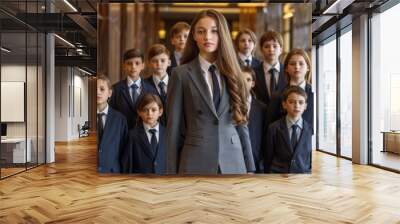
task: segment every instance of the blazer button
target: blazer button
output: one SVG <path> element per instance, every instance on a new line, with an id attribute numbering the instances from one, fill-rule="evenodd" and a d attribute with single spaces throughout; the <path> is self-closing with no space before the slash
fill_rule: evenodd
<path id="1" fill-rule="evenodd" d="M 157 166 L 157 162 L 154 162 L 154 166 Z"/>
<path id="2" fill-rule="evenodd" d="M 199 110 L 196 112 L 200 115 L 202 115 L 202 111 L 200 110 Z"/>
<path id="3" fill-rule="evenodd" d="M 218 125 L 219 121 L 218 120 L 214 120 L 214 125 Z"/>
<path id="4" fill-rule="evenodd" d="M 293 159 L 291 162 L 291 163 L 295 163 L 297 161 Z"/>

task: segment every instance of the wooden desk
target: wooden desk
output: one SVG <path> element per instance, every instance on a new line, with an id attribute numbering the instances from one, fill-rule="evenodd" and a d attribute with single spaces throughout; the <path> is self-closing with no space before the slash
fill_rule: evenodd
<path id="1" fill-rule="evenodd" d="M 400 154 L 400 131 L 388 131 L 384 132 L 380 132 L 383 133 L 383 152 L 390 152 Z"/>
<path id="2" fill-rule="evenodd" d="M 28 138 L 25 142 L 25 138 L 7 138 L 5 139 L 1 139 L 1 153 L 2 159 L 4 159 L 6 163 L 20 163 L 31 162 L 31 148 L 32 142 L 30 138 Z M 25 147 L 26 143 L 28 143 L 26 148 L 25 152 Z"/>

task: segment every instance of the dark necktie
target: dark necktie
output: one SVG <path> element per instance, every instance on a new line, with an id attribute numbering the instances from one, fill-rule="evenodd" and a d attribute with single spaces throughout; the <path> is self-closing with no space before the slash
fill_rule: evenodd
<path id="1" fill-rule="evenodd" d="M 220 88 L 216 72 L 215 73 L 216 68 L 215 65 L 211 65 L 209 68 L 209 72 L 211 73 L 213 85 L 213 101 L 216 111 L 218 110 L 220 102 Z"/>
<path id="2" fill-rule="evenodd" d="M 157 143 L 158 145 L 156 135 L 157 130 L 155 129 L 150 129 L 149 131 L 151 134 L 151 140 L 150 142 L 153 153 L 155 154 L 157 150 Z"/>
<path id="3" fill-rule="evenodd" d="M 246 66 L 250 67 L 250 60 L 249 59 L 245 59 L 245 62 Z"/>
<path id="4" fill-rule="evenodd" d="M 298 126 L 295 124 L 293 124 L 292 127 L 291 142 L 292 149 L 294 150 L 296 146 L 297 142 L 297 130 Z"/>
<path id="5" fill-rule="evenodd" d="M 272 93 L 276 91 L 276 81 L 275 74 L 276 76 L 275 72 L 276 73 L 275 71 L 277 71 L 273 68 L 272 67 L 269 71 L 271 75 L 270 84 L 270 88 L 271 88 L 270 92 L 272 96 Z"/>
<path id="6" fill-rule="evenodd" d="M 138 98 L 139 94 L 137 92 L 138 87 L 135 83 L 130 86 L 130 87 L 132 91 L 132 100 L 133 104 L 136 104 L 136 102 Z"/>
<path id="7" fill-rule="evenodd" d="M 99 145 L 101 142 L 101 141 L 103 134 L 104 130 L 103 119 L 102 119 L 105 114 L 106 113 L 98 113 L 97 116 L 97 141 Z"/>
<path id="8" fill-rule="evenodd" d="M 166 98 L 166 94 L 165 87 L 166 86 L 164 82 L 162 81 L 160 81 L 158 85 L 158 86 L 160 90 L 160 91 L 161 98 L 164 102 Z"/>

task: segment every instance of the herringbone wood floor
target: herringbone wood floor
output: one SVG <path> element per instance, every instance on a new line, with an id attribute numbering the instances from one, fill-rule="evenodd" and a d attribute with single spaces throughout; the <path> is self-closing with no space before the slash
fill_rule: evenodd
<path id="1" fill-rule="evenodd" d="M 313 170 L 312 175 L 259 175 L 208 177 L 165 177 L 143 176 L 99 175 L 96 171 L 95 139 L 91 137 L 74 142 L 57 144 L 56 163 L 40 167 L 7 179 L 0 181 L 0 223 L 180 223 L 374 223 L 400 223 L 400 175 L 367 166 L 352 165 L 350 161 L 336 158 L 319 152 L 314 153 Z"/>

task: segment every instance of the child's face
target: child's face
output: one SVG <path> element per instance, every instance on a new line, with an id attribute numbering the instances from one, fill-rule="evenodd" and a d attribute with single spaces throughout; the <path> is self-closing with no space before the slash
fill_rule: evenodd
<path id="1" fill-rule="evenodd" d="M 140 73 L 143 69 L 144 68 L 144 64 L 142 58 L 138 57 L 133 57 L 135 58 L 131 58 L 124 61 L 124 70 L 129 77 L 134 80 L 136 80 L 140 77 Z"/>
<path id="2" fill-rule="evenodd" d="M 267 40 L 269 41 L 265 41 L 262 46 L 262 53 L 265 60 L 270 63 L 274 64 L 279 61 L 279 56 L 280 56 L 282 52 L 282 48 L 278 42 L 274 40 Z"/>
<path id="3" fill-rule="evenodd" d="M 209 17 L 203 17 L 196 23 L 193 36 L 196 42 L 199 49 L 200 53 L 207 54 L 213 53 L 217 50 L 219 41 L 219 33 L 218 28 L 216 22 L 213 18 Z"/>
<path id="4" fill-rule="evenodd" d="M 174 37 L 171 38 L 171 42 L 174 47 L 176 51 L 181 52 L 183 51 L 188 37 L 189 32 L 190 31 L 185 29 L 180 32 L 172 36 Z"/>
<path id="5" fill-rule="evenodd" d="M 296 93 L 292 93 L 288 96 L 287 100 L 282 102 L 283 107 L 287 112 L 290 117 L 295 118 L 299 118 L 303 113 L 307 106 L 307 104 L 305 98 L 301 95 Z"/>
<path id="6" fill-rule="evenodd" d="M 170 63 L 169 55 L 162 53 L 151 58 L 150 62 L 150 66 L 152 70 L 154 75 L 161 76 L 165 74 L 166 74 L 166 72 L 169 65 L 170 67 L 171 61 Z"/>
<path id="7" fill-rule="evenodd" d="M 251 55 L 254 48 L 255 44 L 251 38 L 249 34 L 243 33 L 239 38 L 239 52 L 247 56 L 249 56 Z"/>
<path id="8" fill-rule="evenodd" d="M 302 80 L 304 80 L 306 74 L 309 70 L 308 66 L 303 56 L 301 55 L 293 55 L 289 60 L 286 70 L 286 71 L 289 75 L 291 79 Z"/>
<path id="9" fill-rule="evenodd" d="M 158 120 L 162 115 L 163 111 L 158 105 L 156 102 L 152 102 L 148 104 L 140 111 L 138 111 L 139 113 L 140 118 L 142 119 L 144 123 L 152 127 L 157 124 Z"/>
<path id="10" fill-rule="evenodd" d="M 109 97 L 111 97 L 112 91 L 108 86 L 106 81 L 99 79 L 97 81 L 97 105 L 100 105 L 106 103 Z"/>
<path id="11" fill-rule="evenodd" d="M 251 74 L 247 72 L 243 72 L 243 75 L 245 79 L 245 83 L 248 90 L 251 90 L 255 85 L 255 83 L 253 79 L 252 80 L 252 76 Z"/>

